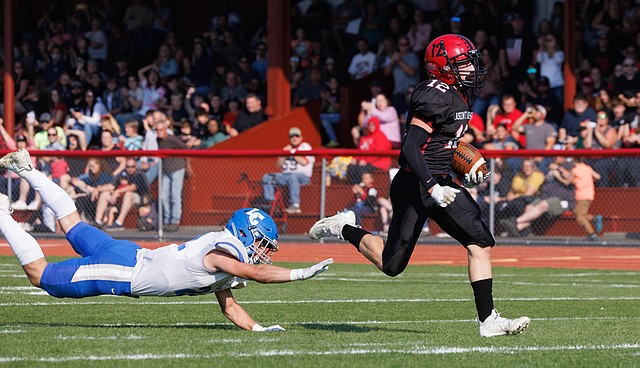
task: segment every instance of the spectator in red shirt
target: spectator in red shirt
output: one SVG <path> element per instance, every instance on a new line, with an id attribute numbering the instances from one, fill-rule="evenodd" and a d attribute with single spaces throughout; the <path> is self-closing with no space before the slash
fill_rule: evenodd
<path id="1" fill-rule="evenodd" d="M 347 169 L 347 177 L 352 185 L 360 182 L 363 173 L 378 170 L 388 171 L 391 165 L 391 158 L 384 156 L 363 156 L 354 159 Z M 371 116 L 367 124 L 367 134 L 360 139 L 358 148 L 362 151 L 383 151 L 392 149 L 391 143 L 380 129 L 380 121 L 376 116 Z"/>
<path id="2" fill-rule="evenodd" d="M 516 101 L 513 95 L 505 94 L 502 98 L 500 106 L 496 105 L 490 105 L 487 111 L 487 122 L 486 126 L 487 134 L 493 136 L 495 133 L 495 127 L 499 124 L 505 124 L 510 134 L 512 131 L 512 127 L 516 120 L 524 114 L 516 106 Z"/>

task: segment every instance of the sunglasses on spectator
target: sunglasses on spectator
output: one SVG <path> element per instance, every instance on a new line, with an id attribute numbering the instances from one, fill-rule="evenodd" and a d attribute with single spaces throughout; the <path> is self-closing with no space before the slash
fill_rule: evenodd
<path id="1" fill-rule="evenodd" d="M 294 135 L 290 135 L 289 138 L 298 137 L 300 137 L 300 135 L 296 134 L 292 134 Z"/>
<path id="2" fill-rule="evenodd" d="M 125 167 L 129 169 L 130 168 L 136 168 L 136 165 L 128 165 Z"/>
<path id="3" fill-rule="evenodd" d="M 57 136 L 57 133 L 48 133 L 48 136 Z"/>

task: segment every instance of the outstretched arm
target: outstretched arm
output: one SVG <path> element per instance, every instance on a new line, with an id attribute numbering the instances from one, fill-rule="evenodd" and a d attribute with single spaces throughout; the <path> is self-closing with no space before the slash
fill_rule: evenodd
<path id="1" fill-rule="evenodd" d="M 253 280 L 262 283 L 280 283 L 307 279 L 327 270 L 329 265 L 333 263 L 333 259 L 328 259 L 307 268 L 297 269 L 289 269 L 266 264 L 254 265 L 240 262 L 235 258 L 228 254 L 221 251 L 211 251 L 205 258 L 205 264 L 209 270 L 213 272 L 220 271 L 248 280 Z"/>

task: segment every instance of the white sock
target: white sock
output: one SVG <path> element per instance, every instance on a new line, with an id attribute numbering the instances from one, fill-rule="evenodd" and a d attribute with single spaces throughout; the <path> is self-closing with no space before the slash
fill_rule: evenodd
<path id="1" fill-rule="evenodd" d="M 29 234 L 8 214 L 0 214 L 0 228 L 16 257 L 21 265 L 24 266 L 36 260 L 44 257 L 42 250 L 36 240 Z"/>
<path id="2" fill-rule="evenodd" d="M 43 202 L 52 210 L 57 218 L 60 219 L 78 210 L 71 198 L 63 189 L 53 182 L 42 173 L 35 169 L 33 169 L 20 174 L 41 197 Z"/>

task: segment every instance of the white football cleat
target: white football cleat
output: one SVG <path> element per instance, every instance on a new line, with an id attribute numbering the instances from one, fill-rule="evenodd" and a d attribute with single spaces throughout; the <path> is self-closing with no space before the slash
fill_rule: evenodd
<path id="1" fill-rule="evenodd" d="M 526 317 L 522 317 L 511 320 L 500 316 L 500 315 L 494 308 L 491 315 L 482 322 L 478 321 L 480 337 L 490 337 L 506 335 L 513 335 L 521 333 L 525 329 L 526 329 L 530 322 L 530 318 Z"/>
<path id="2" fill-rule="evenodd" d="M 6 194 L 0 193 L 0 214 L 8 214 L 10 215 L 13 211 L 10 200 Z"/>
<path id="3" fill-rule="evenodd" d="M 33 168 L 31 160 L 29 153 L 26 149 L 20 149 L 20 150 L 9 153 L 0 159 L 0 168 L 9 169 L 17 174 L 21 175 L 22 172 L 32 170 Z"/>
<path id="4" fill-rule="evenodd" d="M 341 232 L 344 226 L 347 225 L 355 226 L 356 219 L 354 211 L 347 211 L 345 212 L 341 212 L 333 216 L 327 217 L 316 222 L 309 231 L 309 235 L 311 239 L 318 239 L 326 237 L 333 236 L 343 239 Z"/>

